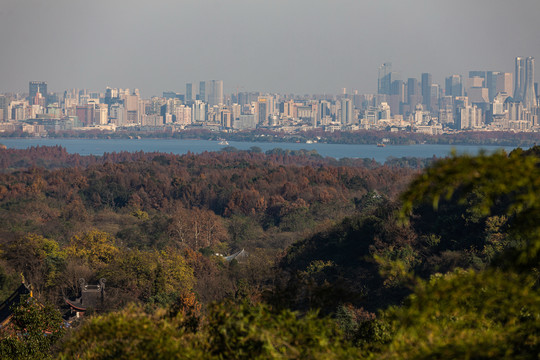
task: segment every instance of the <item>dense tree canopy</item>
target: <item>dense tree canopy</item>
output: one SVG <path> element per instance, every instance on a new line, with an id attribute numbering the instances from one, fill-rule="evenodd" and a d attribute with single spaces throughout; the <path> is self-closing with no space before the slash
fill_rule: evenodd
<path id="1" fill-rule="evenodd" d="M 0 347 L 19 359 L 41 351 L 49 357 L 51 345 L 62 333 L 44 343 L 39 336 L 53 328 L 42 317 L 49 308 L 36 305 L 47 300 L 59 304 L 64 296 L 77 296 L 79 279 L 107 279 L 107 304 L 103 313 L 88 317 L 57 346 L 62 358 L 104 359 L 123 358 L 384 358 L 494 358 L 531 359 L 540 354 L 540 293 L 539 289 L 540 237 L 540 149 L 440 159 L 416 178 L 397 199 L 417 170 L 387 166 L 364 167 L 364 163 L 335 162 L 308 154 L 251 151 L 179 156 L 160 154 L 111 154 L 102 158 L 66 157 L 65 169 L 51 159 L 62 149 L 29 149 L 51 162 L 50 170 L 34 167 L 15 170 L 14 156 L 0 155 L 10 167 L 0 177 L 0 290 L 5 293 L 20 273 L 34 284 L 39 302 L 17 315 L 34 314 L 23 327 L 33 329 L 38 349 L 21 351 L 28 338 L 22 330 L 2 335 Z M 221 255 L 245 248 L 248 257 L 230 261 Z"/>

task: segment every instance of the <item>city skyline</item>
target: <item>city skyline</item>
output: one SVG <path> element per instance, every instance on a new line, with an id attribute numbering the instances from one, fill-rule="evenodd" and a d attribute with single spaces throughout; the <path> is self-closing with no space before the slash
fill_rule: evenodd
<path id="1" fill-rule="evenodd" d="M 231 93 L 236 90 L 290 93 L 336 93 L 342 88 L 355 89 L 364 94 L 377 91 L 377 67 L 389 61 L 404 79 L 427 73 L 433 74 L 433 83 L 443 84 L 446 77 L 453 74 L 465 74 L 472 69 L 514 72 L 512 58 L 517 54 L 539 58 L 540 40 L 536 35 L 540 29 L 536 14 L 540 13 L 540 2 L 529 0 L 513 3 L 481 0 L 470 3 L 464 1 L 434 2 L 415 0 L 404 2 L 395 0 L 375 3 L 342 0 L 315 3 L 304 0 L 267 2 L 242 0 L 185 2 L 161 1 L 150 3 L 139 1 L 102 1 L 86 2 L 61 0 L 50 3 L 33 0 L 24 1 L 6 0 L 0 11 L 0 30 L 4 35 L 0 40 L 3 55 L 0 60 L 0 92 L 16 91 L 24 93 L 28 80 L 46 80 L 52 93 L 73 87 L 103 90 L 106 86 L 142 89 L 144 98 L 159 94 L 163 91 L 183 92 L 185 84 L 197 79 L 224 79 L 224 93 Z"/>

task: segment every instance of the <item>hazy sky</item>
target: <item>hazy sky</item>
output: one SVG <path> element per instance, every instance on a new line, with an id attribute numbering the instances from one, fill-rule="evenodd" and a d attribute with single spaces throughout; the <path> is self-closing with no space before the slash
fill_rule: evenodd
<path id="1" fill-rule="evenodd" d="M 489 70 L 513 72 L 513 57 L 518 56 L 535 56 L 537 63 L 537 80 L 540 66 L 540 0 L 204 0 L 0 0 L 0 92 L 28 90 L 28 80 L 46 80 L 50 91 L 62 91 L 68 88 L 86 88 L 102 92 L 106 86 L 122 88 L 139 88 L 144 97 L 159 95 L 165 90 L 184 92 L 186 82 L 215 79 L 224 79 L 225 92 L 248 91 L 295 93 L 338 93 L 341 88 L 356 89 L 361 93 L 377 92 L 377 67 L 384 62 L 391 62 L 394 71 L 399 71 L 402 78 L 417 77 L 423 72 L 432 72 L 434 81 L 444 84 L 444 77 L 454 73 L 466 75 L 469 70 Z"/>

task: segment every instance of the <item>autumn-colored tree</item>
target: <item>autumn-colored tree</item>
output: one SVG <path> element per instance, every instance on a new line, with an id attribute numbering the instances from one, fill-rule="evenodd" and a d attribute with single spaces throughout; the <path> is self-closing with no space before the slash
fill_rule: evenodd
<path id="1" fill-rule="evenodd" d="M 51 287 L 57 284 L 66 256 L 64 252 L 60 250 L 58 243 L 54 240 L 46 238 L 40 235 L 32 234 L 28 234 L 18 238 L 11 242 L 5 243 L 2 247 L 3 252 L 2 257 L 17 271 L 23 274 L 26 280 L 33 285 L 36 293 L 41 294 L 47 287 Z"/>
<path id="2" fill-rule="evenodd" d="M 116 246 L 116 242 L 113 236 L 105 232 L 93 230 L 83 234 L 76 235 L 70 240 L 70 244 L 65 249 L 65 251 L 68 256 L 80 258 L 86 261 L 91 267 L 100 268 L 112 262 L 119 252 L 119 248 Z"/>
<path id="3" fill-rule="evenodd" d="M 218 244 L 226 239 L 227 233 L 225 228 L 221 219 L 211 211 L 198 208 L 190 209 L 179 207 L 172 216 L 172 221 L 169 230 L 171 238 L 177 241 L 180 245 L 189 247 L 196 250 Z"/>

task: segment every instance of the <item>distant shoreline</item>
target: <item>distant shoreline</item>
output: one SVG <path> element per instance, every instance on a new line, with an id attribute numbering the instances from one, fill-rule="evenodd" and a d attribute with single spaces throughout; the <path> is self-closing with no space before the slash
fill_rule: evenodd
<path id="1" fill-rule="evenodd" d="M 113 132 L 97 131 L 65 132 L 51 133 L 44 139 L 84 139 L 88 140 L 97 139 L 152 139 L 157 140 L 164 139 L 221 141 L 220 140 L 243 142 L 268 143 L 315 143 L 361 145 L 375 145 L 385 139 L 387 145 L 418 145 L 422 144 L 439 145 L 462 145 L 530 147 L 540 142 L 540 133 L 524 132 L 493 132 L 481 131 L 459 132 L 450 134 L 432 135 L 409 132 L 374 131 L 370 130 L 325 132 L 316 130 L 294 133 L 286 133 L 264 129 L 231 133 L 212 131 L 204 129 L 192 129 L 176 132 L 117 131 Z M 0 137 L 0 144 L 3 139 L 39 139 L 39 137 L 26 136 L 22 133 L 2 133 Z"/>
<path id="2" fill-rule="evenodd" d="M 271 142 L 237 141 L 229 140 L 227 145 L 220 145 L 221 141 L 198 139 L 151 138 L 131 139 L 109 139 L 53 138 L 5 138 L 0 140 L 0 144 L 4 144 L 9 149 L 26 149 L 32 147 L 64 147 L 68 153 L 86 155 L 100 156 L 108 153 L 133 152 L 185 154 L 189 153 L 196 154 L 207 152 L 223 152 L 247 151 L 255 153 L 296 152 L 303 152 L 319 156 L 337 159 L 368 159 L 384 164 L 389 160 L 414 158 L 419 159 L 439 158 L 448 156 L 454 151 L 460 154 L 466 154 L 475 155 L 482 151 L 489 153 L 502 149 L 508 152 L 512 151 L 516 146 L 474 144 L 470 145 L 454 144 L 393 144 L 383 147 L 379 147 L 375 144 L 338 144 L 322 143 Z M 529 146 L 520 146 L 527 149 Z"/>

